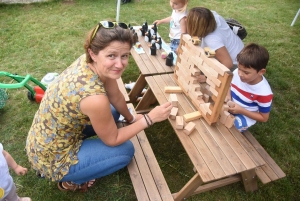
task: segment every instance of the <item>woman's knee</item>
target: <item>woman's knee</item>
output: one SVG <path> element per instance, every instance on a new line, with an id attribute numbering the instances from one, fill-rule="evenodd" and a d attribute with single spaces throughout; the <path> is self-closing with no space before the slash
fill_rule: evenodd
<path id="1" fill-rule="evenodd" d="M 123 148 L 122 149 L 124 154 L 125 152 L 127 156 L 128 155 L 131 159 L 134 155 L 135 150 L 133 145 L 131 141 L 129 140 L 122 144 Z"/>

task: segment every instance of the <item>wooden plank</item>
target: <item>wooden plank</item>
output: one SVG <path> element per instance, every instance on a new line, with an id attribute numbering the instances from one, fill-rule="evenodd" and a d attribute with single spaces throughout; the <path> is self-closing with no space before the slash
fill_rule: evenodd
<path id="1" fill-rule="evenodd" d="M 246 168 L 247 170 L 256 168 L 257 167 L 250 157 L 248 155 L 246 151 L 241 147 L 240 143 L 224 125 L 217 122 L 216 124 L 216 128 L 218 129 L 220 133 L 228 143 L 234 151 L 241 161 Z"/>
<path id="2" fill-rule="evenodd" d="M 166 201 L 169 200 L 173 200 L 173 198 L 166 182 L 162 172 L 156 159 L 149 142 L 144 132 L 137 134 L 137 137 L 144 153 L 146 159 L 151 172 L 158 190 L 162 199 L 162 200 Z M 151 194 L 153 193 L 152 191 L 148 193 Z M 148 196 L 151 197 L 150 195 Z"/>
<path id="3" fill-rule="evenodd" d="M 120 78 L 116 80 L 119 88 L 124 97 L 126 102 L 129 102 L 130 100 L 125 87 L 121 77 Z"/>
<path id="4" fill-rule="evenodd" d="M 178 137 L 190 158 L 194 165 L 197 170 L 202 170 L 198 173 L 200 174 L 203 181 L 206 182 L 210 181 L 214 179 L 214 177 L 203 159 L 195 147 L 195 146 L 193 142 L 190 137 L 184 134 L 182 130 L 178 130 L 174 129 Z M 163 74 L 165 75 L 146 77 L 147 82 L 152 89 L 155 89 L 154 93 L 159 103 L 161 104 L 167 101 L 167 95 L 169 94 L 165 94 L 162 89 L 166 86 L 169 85 L 175 85 L 175 83 L 171 76 L 167 74 Z M 178 94 L 178 99 L 180 103 L 178 107 L 178 115 L 181 116 L 187 113 L 195 111 L 189 103 L 183 94 Z M 173 120 L 169 120 L 172 126 L 175 127 L 177 123 Z"/>
<path id="5" fill-rule="evenodd" d="M 194 195 L 208 191 L 213 190 L 217 188 L 218 188 L 229 185 L 230 184 L 235 183 L 241 181 L 241 177 L 240 175 L 236 175 L 224 179 L 213 182 L 208 184 L 202 185 L 196 189 L 192 195 Z"/>
<path id="6" fill-rule="evenodd" d="M 281 178 L 285 177 L 286 175 L 282 170 L 271 157 L 259 143 L 252 135 L 249 131 L 245 131 L 244 134 L 247 139 L 248 139 L 257 151 L 262 157 L 266 163 L 274 172 L 277 175 L 278 179 Z"/>
<path id="7" fill-rule="evenodd" d="M 256 174 L 254 169 L 250 170 L 249 170 L 241 173 L 242 179 L 246 192 L 250 192 L 250 191 L 252 192 L 258 189 L 257 183 L 257 179 Z"/>
<path id="8" fill-rule="evenodd" d="M 140 54 L 137 53 L 134 49 L 133 47 L 131 50 L 131 54 L 134 60 L 142 74 L 149 74 L 151 73 L 147 67 L 147 66 L 144 61 Z"/>
<path id="9" fill-rule="evenodd" d="M 139 102 L 135 109 L 137 111 L 139 111 L 147 109 L 153 104 L 156 103 L 156 99 L 154 95 L 153 94 L 152 90 L 149 87 L 147 90 L 140 101 Z"/>
<path id="10" fill-rule="evenodd" d="M 198 186 L 200 186 L 203 182 L 200 177 L 198 173 L 196 173 L 189 181 L 178 193 L 174 194 L 174 200 L 177 201 L 181 201 L 190 196 L 196 190 Z"/>
<path id="11" fill-rule="evenodd" d="M 150 169 L 146 160 L 144 153 L 140 144 L 137 137 L 133 137 L 131 140 L 132 144 L 133 143 L 135 150 L 135 154 L 134 156 L 136 160 L 138 167 L 139 171 L 144 182 L 145 187 L 147 190 L 150 200 L 162 200 L 160 196 L 159 192 L 157 188 Z M 139 135 L 141 135 L 145 132 L 143 131 L 138 134 Z"/>
<path id="12" fill-rule="evenodd" d="M 233 74 L 231 73 L 227 73 L 227 71 L 224 75 L 224 77 L 219 76 L 219 81 L 220 79 L 222 84 L 220 87 L 219 93 L 217 97 L 217 100 L 215 101 L 212 113 L 210 120 L 213 122 L 217 122 L 220 112 L 224 102 L 226 96 L 232 79 Z"/>
<path id="13" fill-rule="evenodd" d="M 144 38 L 141 36 L 138 37 L 140 38 L 138 39 L 143 38 L 140 40 L 139 41 L 144 50 L 146 55 L 151 62 L 152 64 L 151 66 L 150 63 L 148 67 L 151 72 L 157 71 L 155 72 L 160 73 L 164 73 L 166 72 L 164 68 L 163 68 L 161 64 L 158 60 L 158 55 L 155 56 L 151 55 L 150 54 L 150 46 L 149 48 L 150 43 L 145 42 Z M 154 68 L 155 69 L 150 69 L 150 68 Z"/>
<path id="14" fill-rule="evenodd" d="M 240 143 L 249 156 L 255 163 L 258 167 L 264 165 L 265 163 L 264 159 L 260 156 L 251 143 L 250 144 L 246 137 L 242 134 L 233 126 L 232 128 L 228 129 L 232 134 Z"/>
<path id="15" fill-rule="evenodd" d="M 144 159 L 146 159 L 147 163 L 147 167 L 145 167 L 144 160 L 139 161 L 136 156 L 137 155 L 137 149 L 135 149 L 135 156 L 143 179 L 146 187 L 149 195 L 150 200 L 160 200 L 159 198 L 154 197 L 154 194 L 156 197 L 156 190 L 158 190 L 159 191 L 161 200 L 168 201 L 174 200 L 173 199 L 173 198 L 161 170 L 148 140 L 144 131 L 142 131 L 135 136 L 137 140 L 133 139 L 131 140 L 137 145 L 136 143 L 138 142 L 142 150 L 144 155 Z M 146 168 L 149 167 L 153 178 L 154 180 L 155 186 L 156 188 L 153 187 L 153 184 L 150 177 L 150 183 L 148 184 L 149 180 L 148 175 L 148 171 L 144 177 L 143 172 L 145 170 L 140 170 Z M 133 111 L 133 106 L 131 103 L 129 106 Z M 141 161 L 143 163 L 140 165 Z"/>
<path id="16" fill-rule="evenodd" d="M 262 183 L 264 184 L 268 183 L 272 181 L 268 176 L 262 169 L 261 167 L 257 167 L 255 170 L 256 174 Z"/>
<path id="17" fill-rule="evenodd" d="M 134 188 L 137 199 L 138 200 L 150 200 L 149 198 L 146 190 L 141 176 L 136 161 L 135 156 L 127 166 L 130 177 Z"/>
<path id="18" fill-rule="evenodd" d="M 134 86 L 131 90 L 128 95 L 131 103 L 136 102 L 136 101 L 138 97 L 141 93 L 142 91 L 145 87 L 147 83 L 146 84 L 145 76 L 141 74 L 140 74 Z"/>
<path id="19" fill-rule="evenodd" d="M 224 137 L 217 128 L 209 125 L 204 121 L 203 122 L 203 123 L 206 128 L 211 135 L 224 154 L 235 170 L 237 172 L 241 172 L 247 170 L 243 163 L 239 158 L 233 149 Z M 220 163 L 223 164 L 223 162 Z"/>

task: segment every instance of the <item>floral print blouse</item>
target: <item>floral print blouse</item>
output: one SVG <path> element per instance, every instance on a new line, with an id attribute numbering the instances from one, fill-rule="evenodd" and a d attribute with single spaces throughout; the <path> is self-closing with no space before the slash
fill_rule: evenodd
<path id="1" fill-rule="evenodd" d="M 84 54 L 78 58 L 75 62 L 61 73 L 48 87 L 45 93 L 39 108 L 34 117 L 33 122 L 27 137 L 26 146 L 26 151 L 33 168 L 42 175 L 53 181 L 59 181 L 68 173 L 70 166 L 78 163 L 77 154 L 82 143 L 82 132 L 86 125 L 90 125 L 91 123 L 88 117 L 80 112 L 80 101 L 85 97 L 93 95 L 106 94 L 104 86 L 98 76 L 88 67 Z"/>

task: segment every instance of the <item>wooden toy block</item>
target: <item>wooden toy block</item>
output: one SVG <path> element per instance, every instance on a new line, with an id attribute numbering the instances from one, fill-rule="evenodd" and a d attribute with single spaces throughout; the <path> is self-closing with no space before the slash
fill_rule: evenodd
<path id="1" fill-rule="evenodd" d="M 209 100 L 209 95 L 208 94 L 204 94 L 203 97 L 204 102 L 207 103 Z"/>
<path id="2" fill-rule="evenodd" d="M 203 93 L 200 91 L 193 91 L 194 95 L 194 97 L 198 100 L 203 100 Z"/>
<path id="3" fill-rule="evenodd" d="M 218 96 L 218 93 L 214 87 L 210 86 L 210 91 L 214 96 Z"/>
<path id="4" fill-rule="evenodd" d="M 228 128 L 231 128 L 233 126 L 235 119 L 235 117 L 234 116 L 230 114 L 230 116 L 229 114 L 225 122 L 225 126 Z"/>
<path id="5" fill-rule="evenodd" d="M 231 108 L 232 108 L 236 105 L 235 104 L 234 102 L 229 100 L 227 103 L 227 105 Z"/>
<path id="6" fill-rule="evenodd" d="M 211 109 L 210 108 L 211 104 L 209 103 L 203 103 L 205 104 L 200 104 L 200 109 L 202 113 L 206 115 L 207 113 L 211 115 L 212 113 Z"/>
<path id="7" fill-rule="evenodd" d="M 190 71 L 193 76 L 197 76 L 200 75 L 200 70 L 197 68 L 194 67 L 190 68 Z"/>
<path id="8" fill-rule="evenodd" d="M 198 84 L 199 81 L 198 81 L 196 77 L 191 76 L 188 82 L 190 84 Z"/>
<path id="9" fill-rule="evenodd" d="M 187 135 L 190 135 L 195 128 L 196 124 L 192 122 L 189 122 L 184 128 L 183 132 Z"/>
<path id="10" fill-rule="evenodd" d="M 215 57 L 215 51 L 210 49 L 209 47 L 205 47 L 204 50 L 207 57 L 210 58 Z"/>
<path id="11" fill-rule="evenodd" d="M 197 111 L 183 115 L 183 120 L 184 118 L 185 122 L 189 122 L 193 120 L 201 118 L 201 113 L 198 111 Z"/>
<path id="12" fill-rule="evenodd" d="M 228 111 L 225 111 L 221 113 L 220 119 L 220 123 L 225 124 L 226 120 L 230 114 Z"/>
<path id="13" fill-rule="evenodd" d="M 173 107 L 171 110 L 171 112 L 169 118 L 172 119 L 176 119 L 176 116 L 178 112 L 178 108 L 177 107 Z"/>
<path id="14" fill-rule="evenodd" d="M 179 86 L 166 86 L 164 89 L 165 93 L 181 93 L 182 91 L 181 87 Z"/>
<path id="15" fill-rule="evenodd" d="M 175 128 L 179 130 L 179 129 L 183 129 L 184 128 L 184 124 L 183 117 L 181 116 L 176 116 L 176 127 Z"/>
<path id="16" fill-rule="evenodd" d="M 216 86 L 212 80 L 210 79 L 206 79 L 206 83 L 209 85 L 211 86 L 209 87 L 215 87 Z"/>
<path id="17" fill-rule="evenodd" d="M 198 84 L 190 84 L 192 87 L 194 92 L 195 91 L 200 91 L 201 90 L 201 86 Z"/>
<path id="18" fill-rule="evenodd" d="M 194 36 L 191 38 L 193 44 L 195 45 L 199 45 L 201 41 L 199 38 L 200 37 Z"/>
<path id="19" fill-rule="evenodd" d="M 200 83 L 205 83 L 207 78 L 206 77 L 205 75 L 199 75 L 198 74 L 197 79 Z"/>
<path id="20" fill-rule="evenodd" d="M 228 111 L 229 107 L 227 104 L 223 104 L 221 111 L 223 114 L 223 111 Z"/>
<path id="21" fill-rule="evenodd" d="M 228 92 L 233 75 L 227 67 L 214 58 L 208 58 L 215 55 L 215 52 L 208 48 L 203 49 L 203 48 L 192 43 L 192 37 L 187 34 L 182 34 L 177 57 L 177 61 L 175 67 L 174 79 L 181 88 L 183 93 L 185 94 L 209 125 L 218 121 L 223 112 L 222 108 L 224 103 L 224 100 Z M 194 87 L 194 84 L 198 84 L 201 86 L 199 91 L 199 87 Z M 206 94 L 201 96 L 199 92 Z"/>
<path id="22" fill-rule="evenodd" d="M 178 102 L 177 95 L 172 93 L 171 93 L 169 97 L 169 100 L 172 104 L 172 106 L 177 107 L 178 106 Z"/>

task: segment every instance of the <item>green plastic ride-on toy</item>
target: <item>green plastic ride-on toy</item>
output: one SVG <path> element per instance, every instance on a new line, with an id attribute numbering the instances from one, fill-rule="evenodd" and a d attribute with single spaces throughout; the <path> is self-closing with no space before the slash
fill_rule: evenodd
<path id="1" fill-rule="evenodd" d="M 18 83 L 7 84 L 1 83 L 0 84 L 0 88 L 7 89 L 13 89 L 18 88 L 25 87 L 28 89 L 28 93 L 27 95 L 28 99 L 32 101 L 37 101 L 35 102 L 40 103 L 46 90 L 46 86 L 40 82 L 36 79 L 29 75 L 29 74 L 24 77 L 25 76 L 20 76 L 15 74 L 7 73 L 9 72 L 0 71 L 0 78 L 1 76 L 5 76 L 9 77 L 18 82 Z M 30 81 L 37 85 L 33 87 L 28 84 L 29 80 Z"/>

